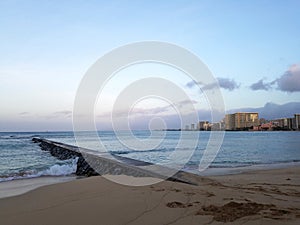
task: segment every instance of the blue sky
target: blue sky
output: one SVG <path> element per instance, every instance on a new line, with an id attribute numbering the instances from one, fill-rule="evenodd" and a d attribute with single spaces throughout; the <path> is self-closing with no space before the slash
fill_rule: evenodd
<path id="1" fill-rule="evenodd" d="M 77 88 L 83 75 L 92 64 L 105 53 L 119 46 L 136 41 L 155 40 L 173 43 L 192 51 L 207 65 L 215 76 L 225 81 L 222 91 L 227 109 L 247 107 L 260 107 L 269 102 L 280 104 L 299 101 L 300 97 L 300 65 L 300 1 L 292 1 L 167 1 L 25 1 L 1 0 L 0 5 L 0 101 L 1 105 L 0 120 L 0 130 L 67 130 L 72 129 L 70 114 Z M 231 91 L 225 86 L 235 84 Z M 289 83 L 295 84 L 293 88 L 289 90 Z"/>

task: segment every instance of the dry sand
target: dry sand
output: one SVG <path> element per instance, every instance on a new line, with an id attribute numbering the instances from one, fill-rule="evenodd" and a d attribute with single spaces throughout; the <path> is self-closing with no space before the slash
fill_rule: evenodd
<path id="1" fill-rule="evenodd" d="M 65 225 L 94 225 L 114 225 L 133 224 L 140 225 L 149 224 L 153 225 L 172 224 L 190 225 L 195 224 L 241 224 L 245 225 L 258 224 L 300 224 L 300 167 L 290 168 L 248 172 L 243 174 L 211 177 L 200 177 L 191 175 L 191 179 L 199 185 L 197 186 L 166 181 L 153 185 L 141 187 L 122 186 L 111 182 L 101 177 L 94 177 L 41 187 L 37 189 L 18 196 L 0 199 L 0 225 L 46 225 L 50 224 Z M 142 178 L 130 178 L 134 179 L 144 179 Z"/>

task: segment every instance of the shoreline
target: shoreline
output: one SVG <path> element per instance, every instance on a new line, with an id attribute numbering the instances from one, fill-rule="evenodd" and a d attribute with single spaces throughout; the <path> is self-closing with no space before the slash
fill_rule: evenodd
<path id="1" fill-rule="evenodd" d="M 78 179 L 78 177 L 71 175 L 69 176 L 47 176 L 35 177 L 20 179 L 11 180 L 7 181 L 0 182 L 0 199 L 15 196 L 21 195 L 41 187 L 59 183 L 62 183 L 72 181 L 76 179 Z"/>
<path id="2" fill-rule="evenodd" d="M 205 176 L 205 177 L 210 176 L 223 176 L 230 175 L 241 174 L 254 171 L 260 171 L 278 169 L 282 169 L 294 167 L 300 167 L 300 162 L 286 162 L 282 163 L 278 163 L 262 164 L 256 164 L 247 166 L 229 167 L 215 167 L 209 168 L 206 170 L 202 172 L 198 173 L 196 173 L 196 175 Z"/>
<path id="3" fill-rule="evenodd" d="M 216 224 L 264 224 L 268 225 L 291 224 L 300 224 L 300 165 L 287 168 L 249 171 L 241 174 L 202 177 L 193 176 L 198 185 L 191 185 L 177 182 L 165 181 L 147 186 L 126 186 L 114 183 L 100 176 L 81 179 L 39 187 L 24 194 L 0 199 L 0 217 L 4 224 L 41 224 L 45 225 L 56 224 L 117 224 L 165 224 L 169 223 L 176 224 L 203 224 L 207 223 Z M 112 175 L 127 179 L 148 179 L 140 177 L 138 178 L 121 175 Z"/>
<path id="4" fill-rule="evenodd" d="M 19 195 L 24 194 L 30 191 L 37 189 L 37 188 L 54 184 L 67 182 L 72 181 L 78 179 L 85 179 L 89 177 L 76 176 L 75 174 L 64 176 L 51 176 L 29 177 L 19 178 L 11 180 L 3 181 L 0 182 L 0 199 Z M 210 168 L 200 173 L 194 173 L 190 171 L 184 170 L 186 172 L 196 176 L 209 178 L 210 177 L 228 176 L 235 175 L 241 175 L 249 173 L 267 171 L 271 170 L 286 169 L 296 167 L 300 167 L 300 162 L 291 162 L 287 163 L 265 164 L 247 166 L 243 167 L 223 168 Z"/>

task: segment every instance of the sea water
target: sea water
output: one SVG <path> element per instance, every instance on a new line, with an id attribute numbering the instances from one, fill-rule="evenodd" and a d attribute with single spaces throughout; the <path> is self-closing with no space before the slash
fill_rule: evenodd
<path id="1" fill-rule="evenodd" d="M 199 131 L 135 131 L 132 133 L 128 131 L 119 132 L 116 134 L 112 131 L 99 131 L 97 137 L 90 132 L 84 132 L 80 133 L 81 145 L 97 151 L 107 151 L 113 155 L 117 155 L 158 164 L 174 165 L 184 162 L 182 169 L 194 173 L 199 173 L 198 168 L 209 140 L 211 136 L 211 132 Z M 210 165 L 208 170 L 215 171 L 231 171 L 237 168 L 261 166 L 266 167 L 270 167 L 280 164 L 282 165 L 300 162 L 300 132 L 277 132 L 225 132 L 225 136 L 214 160 Z M 32 142 L 32 137 L 37 137 L 44 138 L 72 145 L 76 145 L 76 143 L 73 132 L 28 132 L 14 133 L 2 132 L 0 135 L 0 182 L 17 179 L 47 176 L 67 176 L 75 173 L 77 159 L 59 160 L 52 156 L 46 151 L 41 150 L 38 144 Z M 148 143 L 140 148 L 131 148 L 137 144 Z M 185 139 L 185 145 L 179 145 L 181 138 Z M 99 150 L 99 141 L 101 141 L 102 148 Z M 194 148 L 195 138 L 197 138 L 196 146 Z M 152 141 L 155 145 L 151 145 Z"/>

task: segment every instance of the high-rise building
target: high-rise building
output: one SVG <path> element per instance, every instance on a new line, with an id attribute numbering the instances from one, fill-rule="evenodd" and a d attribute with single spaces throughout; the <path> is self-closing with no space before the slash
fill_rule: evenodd
<path id="1" fill-rule="evenodd" d="M 224 123 L 222 121 L 221 122 L 217 122 L 210 124 L 210 130 L 215 131 L 225 130 L 224 129 L 224 125 L 223 127 Z"/>
<path id="2" fill-rule="evenodd" d="M 195 130 L 195 124 L 191 124 L 191 130 Z"/>
<path id="3" fill-rule="evenodd" d="M 292 130 L 292 123 L 293 119 L 291 118 L 284 118 L 284 129 L 288 130 Z"/>
<path id="4" fill-rule="evenodd" d="M 299 130 L 300 130 L 300 114 L 294 114 L 294 127 L 293 125 L 294 129 Z"/>
<path id="5" fill-rule="evenodd" d="M 259 118 L 258 113 L 254 112 L 237 112 L 239 113 L 230 114 L 226 114 L 225 119 L 225 129 L 228 130 L 248 130 L 246 129 L 252 128 L 259 125 Z"/>
<path id="6" fill-rule="evenodd" d="M 244 112 L 242 113 L 235 113 L 235 129 L 238 130 L 242 130 L 246 128 L 252 128 L 259 125 L 259 122 L 258 113 L 248 113 Z"/>
<path id="7" fill-rule="evenodd" d="M 234 130 L 235 128 L 235 114 L 226 114 L 225 117 L 225 129 L 228 130 Z"/>
<path id="8" fill-rule="evenodd" d="M 209 121 L 199 121 L 197 127 L 198 130 L 208 130 L 209 126 Z"/>
<path id="9" fill-rule="evenodd" d="M 284 125 L 284 119 L 280 118 L 282 119 L 276 119 L 272 120 L 272 122 L 275 128 L 278 128 L 283 129 Z"/>

